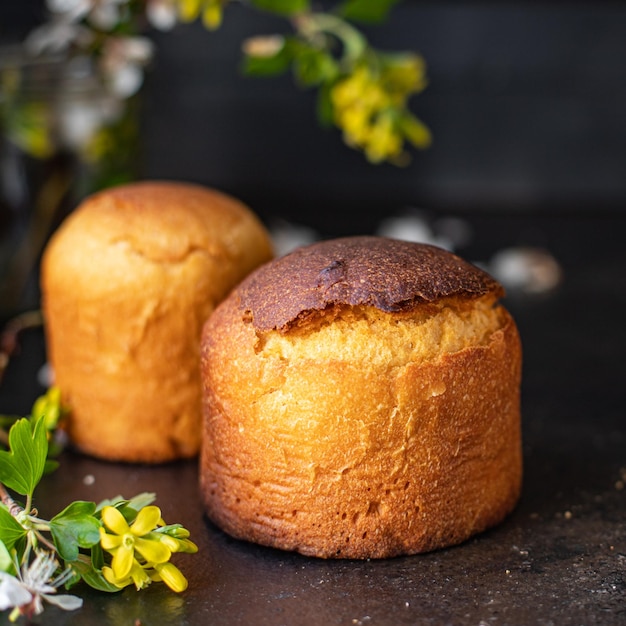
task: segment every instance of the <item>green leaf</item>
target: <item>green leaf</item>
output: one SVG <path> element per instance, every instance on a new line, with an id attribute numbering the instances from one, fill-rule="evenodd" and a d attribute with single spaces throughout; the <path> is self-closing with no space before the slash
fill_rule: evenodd
<path id="1" fill-rule="evenodd" d="M 310 6 L 309 0 L 251 0 L 251 4 L 258 9 L 279 15 L 288 16 L 303 12 L 308 10 Z"/>
<path id="2" fill-rule="evenodd" d="M 274 54 L 262 55 L 246 54 L 244 57 L 242 70 L 246 75 L 263 77 L 272 76 L 276 76 L 284 73 L 289 69 L 292 59 L 289 45 L 282 45 Z"/>
<path id="3" fill-rule="evenodd" d="M 153 532 L 157 532 L 173 536 L 174 537 L 188 537 L 189 533 L 181 524 L 177 523 L 178 524 L 171 524 L 160 527 Z"/>
<path id="4" fill-rule="evenodd" d="M 79 548 L 90 548 L 100 541 L 100 522 L 93 515 L 97 509 L 94 502 L 75 501 L 60 513 L 50 520 L 50 530 L 56 547 L 61 557 L 66 561 L 72 562 L 77 560 L 79 553 Z"/>
<path id="5" fill-rule="evenodd" d="M 330 95 L 332 83 L 328 82 L 320 86 L 317 96 L 316 110 L 317 118 L 321 126 L 327 128 L 331 127 L 334 121 L 334 109 Z"/>
<path id="6" fill-rule="evenodd" d="M 92 547 L 91 552 L 91 563 L 96 571 L 101 571 L 105 564 L 105 560 L 104 551 L 101 546 L 101 544 L 97 544 Z M 85 555 L 81 554 L 78 560 L 83 562 L 87 558 Z"/>
<path id="7" fill-rule="evenodd" d="M 101 511 L 105 506 L 114 506 L 119 509 L 129 507 L 134 509 L 135 513 L 144 507 L 153 503 L 156 498 L 156 494 L 151 492 L 142 492 L 129 500 L 120 495 L 113 498 L 104 500 L 99 503 L 96 508 L 97 511 Z"/>
<path id="8" fill-rule="evenodd" d="M 113 506 L 121 512 L 128 524 L 130 524 L 134 521 L 139 511 L 143 508 L 153 503 L 156 498 L 156 494 L 148 492 L 144 492 L 135 496 L 129 500 L 123 498 L 123 496 L 119 495 L 111 499 L 105 500 L 101 502 L 97 505 L 96 512 L 99 516 L 102 509 L 106 506 Z"/>
<path id="9" fill-rule="evenodd" d="M 0 540 L 0 571 L 15 574 L 15 569 L 13 560 L 6 545 Z"/>
<path id="10" fill-rule="evenodd" d="M 43 418 L 39 418 L 31 427 L 31 422 L 26 418 L 22 418 L 15 423 L 9 432 L 9 451 L 0 450 L 0 483 L 22 495 L 32 496 L 35 488 L 41 479 L 45 467 L 48 448 L 47 434 Z"/>
<path id="11" fill-rule="evenodd" d="M 80 555 L 79 559 L 72 563 L 72 567 L 89 586 L 97 590 L 112 593 L 121 591 L 121 589 L 110 583 L 105 579 L 101 572 L 96 569 L 89 558 L 84 555 Z"/>
<path id="12" fill-rule="evenodd" d="M 359 22 L 374 23 L 379 23 L 385 20 L 393 6 L 399 2 L 399 0 L 348 0 L 339 6 L 338 13 L 346 19 Z"/>
<path id="13" fill-rule="evenodd" d="M 151 492 L 143 492 L 136 495 L 127 501 L 127 506 L 132 509 L 136 512 L 138 512 L 145 507 L 152 504 L 156 498 L 156 494 Z"/>
<path id="14" fill-rule="evenodd" d="M 27 531 L 15 518 L 4 505 L 0 505 L 0 540 L 8 550 L 11 550 L 19 540 L 26 536 Z"/>
<path id="15" fill-rule="evenodd" d="M 334 80 L 338 74 L 338 65 L 336 60 L 326 51 L 307 46 L 303 46 L 299 49 L 294 61 L 294 72 L 299 83 L 305 86 L 313 86 Z"/>

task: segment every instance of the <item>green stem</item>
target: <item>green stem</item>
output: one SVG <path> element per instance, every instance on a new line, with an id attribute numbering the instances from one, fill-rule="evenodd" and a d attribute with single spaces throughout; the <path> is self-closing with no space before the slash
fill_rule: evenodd
<path id="1" fill-rule="evenodd" d="M 57 549 L 55 545 L 39 532 L 37 530 L 33 531 L 36 537 L 38 542 L 44 545 L 52 552 L 57 553 Z"/>
<path id="2" fill-rule="evenodd" d="M 330 35 L 334 37 L 340 41 L 344 47 L 344 61 L 353 62 L 364 56 L 368 48 L 368 43 L 364 36 L 355 28 L 338 16 L 327 13 L 319 12 L 311 12 L 296 16 L 294 19 L 294 26 L 299 33 L 306 38 L 310 39 L 314 39 L 321 34 Z"/>
<path id="3" fill-rule="evenodd" d="M 28 520 L 34 524 L 30 529 L 28 534 L 29 540 L 29 546 L 32 545 L 32 534 L 36 538 L 37 542 L 44 545 L 53 552 L 57 552 L 56 546 L 44 536 L 39 531 L 50 531 L 50 526 L 48 521 L 29 515 Z M 0 483 L 0 500 L 8 509 L 11 514 L 16 517 L 25 511 L 30 511 L 32 506 L 32 496 L 27 496 L 26 506 L 24 509 L 14 501 L 2 483 Z"/>

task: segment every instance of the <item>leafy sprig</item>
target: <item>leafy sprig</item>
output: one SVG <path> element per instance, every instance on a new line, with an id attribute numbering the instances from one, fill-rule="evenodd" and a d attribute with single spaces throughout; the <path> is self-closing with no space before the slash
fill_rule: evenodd
<path id="1" fill-rule="evenodd" d="M 325 127 L 334 126 L 341 130 L 344 141 L 348 146 L 362 151 L 371 163 L 388 161 L 397 165 L 406 164 L 410 158 L 406 148 L 407 143 L 419 149 L 429 148 L 432 140 L 429 128 L 409 110 L 409 98 L 425 89 L 427 83 L 425 62 L 421 56 L 413 52 L 390 53 L 377 50 L 352 22 L 377 23 L 384 21 L 397 0 L 348 0 L 338 3 L 329 11 L 315 10 L 307 0 L 285 0 L 281 3 L 282 13 L 290 19 L 295 33 L 290 36 L 253 37 L 244 42 L 244 71 L 251 76 L 272 76 L 291 71 L 300 87 L 317 89 L 318 99 L 317 112 L 320 123 Z M 273 0 L 256 1 L 251 4 L 264 7 L 276 4 Z"/>
<path id="2" fill-rule="evenodd" d="M 372 46 L 360 28 L 361 24 L 371 25 L 382 23 L 399 0 L 345 0 L 325 4 L 323 10 L 310 0 L 118 0 L 107 2 L 84 0 L 79 11 L 73 4 L 47 0 L 52 10 L 51 22 L 38 28 L 27 40 L 31 49 L 39 50 L 64 48 L 70 53 L 89 58 L 97 69 L 105 86 L 119 97 L 129 97 L 141 86 L 144 67 L 153 59 L 154 46 L 149 37 L 151 27 L 166 31 L 181 23 L 200 21 L 210 31 L 218 29 L 226 18 L 227 7 L 236 1 L 256 11 L 271 14 L 291 26 L 291 34 L 255 36 L 243 42 L 243 69 L 248 76 L 268 77 L 291 71 L 299 87 L 318 90 L 318 117 L 321 125 L 339 128 L 347 145 L 363 152 L 371 163 L 388 161 L 400 165 L 409 161 L 408 144 L 421 149 L 431 144 L 430 130 L 409 109 L 409 99 L 426 87 L 426 70 L 423 58 L 412 51 L 393 53 L 381 51 Z M 30 124 L 13 124 L 17 128 L 30 128 L 29 133 L 22 133 L 22 144 L 29 146 L 32 153 L 44 153 L 50 146 L 34 129 L 43 127 L 34 112 L 30 116 Z M 95 152 L 99 142 L 89 143 Z"/>
<path id="3" fill-rule="evenodd" d="M 0 610 L 12 609 L 10 618 L 13 622 L 23 615 L 28 619 L 43 611 L 44 601 L 70 611 L 82 607 L 82 600 L 76 596 L 58 593 L 61 586 L 69 589 L 81 581 L 94 589 L 113 593 L 133 584 L 139 591 L 156 581 L 161 581 L 177 593 L 187 588 L 187 579 L 170 560 L 175 552 L 196 553 L 197 547 L 189 538 L 189 532 L 179 524 L 166 524 L 158 507 L 153 505 L 155 494 L 143 493 L 129 499 L 118 496 L 102 502 L 74 501 L 50 519 L 42 519 L 33 505 L 35 491 L 49 464 L 50 441 L 54 441 L 54 432 L 63 413 L 58 390 L 53 388 L 35 402 L 31 416 L 17 419 L 5 418 L 11 424 L 7 436 L 8 448 L 0 451 Z M 9 491 L 26 499 L 23 505 L 15 500 Z"/>

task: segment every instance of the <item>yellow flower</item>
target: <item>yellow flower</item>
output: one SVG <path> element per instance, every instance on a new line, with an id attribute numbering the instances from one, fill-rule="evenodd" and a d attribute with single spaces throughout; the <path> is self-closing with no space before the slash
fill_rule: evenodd
<path id="1" fill-rule="evenodd" d="M 172 590 L 176 592 L 182 592 L 187 588 L 188 582 L 185 577 L 176 566 L 169 562 L 162 564 L 155 564 L 155 573 L 152 574 L 152 580 L 156 581 L 161 580 Z"/>
<path id="2" fill-rule="evenodd" d="M 378 81 L 366 65 L 358 67 L 354 72 L 334 85 L 331 92 L 331 97 L 333 105 L 340 110 L 353 107 L 360 107 L 370 110 L 375 110 L 384 107 L 388 101 L 386 95 Z"/>
<path id="3" fill-rule="evenodd" d="M 137 590 L 145 588 L 153 581 L 146 568 L 142 567 L 136 559 L 134 559 L 128 576 L 124 578 L 118 578 L 111 567 L 105 566 L 102 569 L 102 573 L 105 579 L 110 583 L 120 588 L 126 587 L 131 584 L 134 584 Z"/>
<path id="4" fill-rule="evenodd" d="M 395 127 L 392 117 L 388 115 L 381 115 L 373 125 L 365 148 L 365 152 L 368 159 L 372 162 L 376 163 L 399 156 L 402 150 L 402 138 Z"/>
<path id="5" fill-rule="evenodd" d="M 387 57 L 381 67 L 373 68 L 366 64 L 361 64 L 331 87 L 330 98 L 335 123 L 342 132 L 345 143 L 352 147 L 362 149 L 370 162 L 377 163 L 388 160 L 398 165 L 406 164 L 409 155 L 402 150 L 405 139 L 417 147 L 423 148 L 430 144 L 430 134 L 427 128 L 407 111 L 406 105 L 409 95 L 424 88 L 426 78 L 423 61 L 416 55 Z"/>
<path id="6" fill-rule="evenodd" d="M 102 574 L 108 582 L 120 588 L 133 584 L 139 590 L 146 587 L 153 581 L 162 581 L 171 589 L 176 592 L 184 591 L 187 587 L 187 580 L 177 567 L 169 562 L 172 553 L 180 552 L 195 553 L 199 549 L 189 538 L 189 532 L 178 525 L 166 526 L 162 518 L 160 509 L 155 506 L 146 506 L 140 510 L 135 520 L 129 525 L 120 511 L 113 506 L 105 506 L 102 510 L 102 519 L 104 527 L 100 527 L 100 546 L 112 555 L 111 565 L 102 567 Z"/>
<path id="7" fill-rule="evenodd" d="M 44 395 L 38 397 L 33 405 L 31 412 L 32 416 L 35 420 L 40 417 L 44 417 L 46 429 L 50 431 L 56 429 L 63 413 L 63 409 L 61 405 L 61 396 L 59 388 L 51 386 Z"/>
<path id="8" fill-rule="evenodd" d="M 116 585 L 125 587 L 132 571 L 138 576 L 137 567 L 141 567 L 140 560 L 150 565 L 166 563 L 171 558 L 171 550 L 166 544 L 150 534 L 157 526 L 161 519 L 161 513 L 159 508 L 155 506 L 145 506 L 138 514 L 134 522 L 130 526 L 117 508 L 110 506 L 105 506 L 102 511 L 102 520 L 105 527 L 110 530 L 112 534 L 107 533 L 105 528 L 100 528 L 100 543 L 103 549 L 112 554 L 111 569 Z"/>
<path id="9" fill-rule="evenodd" d="M 199 15 L 201 10 L 202 0 L 178 0 L 178 6 L 179 18 L 184 22 L 190 22 L 195 20 Z"/>
<path id="10" fill-rule="evenodd" d="M 186 22 L 191 22 L 201 17 L 205 27 L 210 30 L 214 30 L 221 26 L 224 0 L 178 0 L 178 11 L 181 21 Z"/>
<path id="11" fill-rule="evenodd" d="M 370 133 L 370 112 L 363 108 L 357 107 L 351 107 L 339 113 L 336 117 L 339 127 L 343 129 L 344 139 L 348 145 L 352 146 L 361 147 L 366 143 Z"/>
<path id="12" fill-rule="evenodd" d="M 208 0 L 205 4 L 202 14 L 202 21 L 205 27 L 209 30 L 215 30 L 221 25 L 223 12 L 222 8 L 222 4 L 219 0 L 215 1 Z"/>
<path id="13" fill-rule="evenodd" d="M 404 100 L 409 94 L 421 92 L 427 86 L 426 67 L 424 60 L 420 56 L 413 54 L 395 56 L 384 65 L 382 76 L 382 81 L 387 91 L 396 95 L 399 100 Z"/>

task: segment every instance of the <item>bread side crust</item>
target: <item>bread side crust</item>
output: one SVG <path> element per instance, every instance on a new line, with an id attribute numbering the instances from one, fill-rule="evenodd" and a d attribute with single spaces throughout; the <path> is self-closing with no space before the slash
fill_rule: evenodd
<path id="1" fill-rule="evenodd" d="M 519 392 L 521 351 L 517 328 L 505 309 L 498 308 L 499 326 L 481 343 L 429 360 L 390 367 L 372 367 L 365 361 L 300 359 L 268 362 L 259 356 L 259 333 L 242 316 L 235 298 L 228 298 L 205 327 L 202 358 L 205 427 L 201 458 L 201 489 L 209 517 L 231 535 L 258 543 L 324 558 L 378 558 L 422 552 L 455 544 L 501 521 L 514 507 L 520 493 L 522 473 Z M 370 341 L 385 340 L 373 335 Z"/>
<path id="2" fill-rule="evenodd" d="M 256 218 L 240 202 L 204 188 L 173 183 L 138 183 L 98 194 L 85 201 L 58 230 L 47 247 L 42 264 L 42 303 L 45 317 L 48 354 L 65 405 L 71 410 L 67 429 L 72 443 L 88 454 L 109 460 L 154 463 L 195 456 L 200 449 L 201 409 L 199 366 L 199 340 L 203 323 L 232 287 L 256 266 L 272 257 L 268 235 Z"/>

